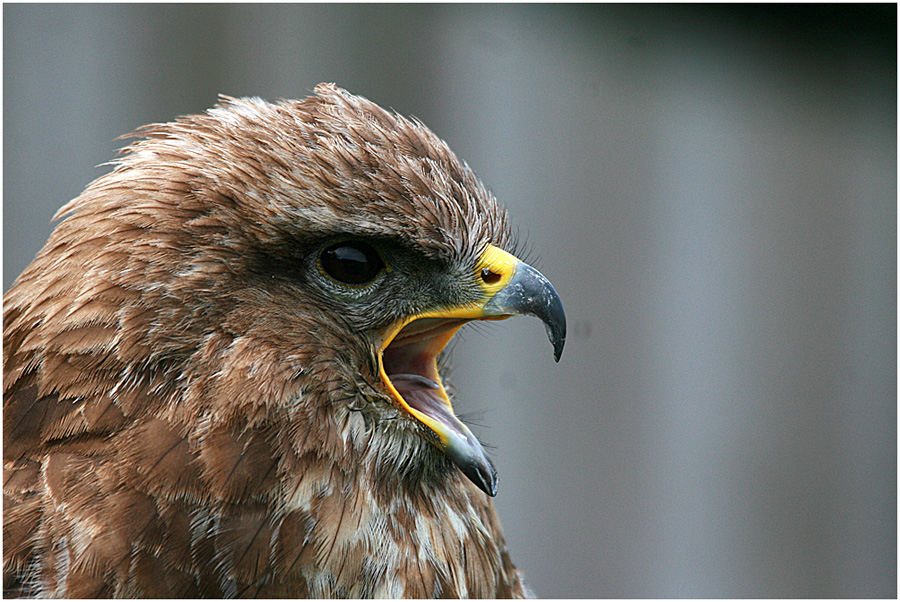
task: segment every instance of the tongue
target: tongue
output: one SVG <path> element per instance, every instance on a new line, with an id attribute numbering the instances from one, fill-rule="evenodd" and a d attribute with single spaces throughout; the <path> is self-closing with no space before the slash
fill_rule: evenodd
<path id="1" fill-rule="evenodd" d="M 496 495 L 497 480 L 496 471 L 480 444 L 471 432 L 452 412 L 451 408 L 440 393 L 440 386 L 432 380 L 419 374 L 395 374 L 389 376 L 391 382 L 409 406 L 439 422 L 449 429 L 445 434 L 448 439 L 444 445 L 444 450 L 447 455 L 463 472 L 471 480 L 486 493 L 491 496 Z"/>
<path id="2" fill-rule="evenodd" d="M 419 374 L 396 374 L 388 376 L 398 392 L 404 392 L 413 391 L 419 389 L 429 389 L 434 390 L 439 389 L 439 385 L 432 380 Z"/>
<path id="3" fill-rule="evenodd" d="M 446 403 L 438 393 L 440 386 L 432 380 L 419 374 L 396 374 L 389 377 L 397 390 L 410 406 L 448 426 L 458 432 L 458 421 Z"/>

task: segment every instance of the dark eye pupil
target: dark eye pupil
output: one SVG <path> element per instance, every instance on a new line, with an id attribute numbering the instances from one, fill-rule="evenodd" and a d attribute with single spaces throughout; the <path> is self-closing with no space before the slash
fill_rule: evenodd
<path id="1" fill-rule="evenodd" d="M 373 247 L 365 243 L 359 242 L 343 242 L 332 245 L 323 251 L 320 259 L 322 270 L 333 279 L 346 284 L 361 285 L 372 281 L 381 271 L 384 267 L 384 263 Z"/>

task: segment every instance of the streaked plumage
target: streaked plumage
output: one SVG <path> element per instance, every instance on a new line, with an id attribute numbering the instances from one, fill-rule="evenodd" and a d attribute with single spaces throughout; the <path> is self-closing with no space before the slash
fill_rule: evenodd
<path id="1" fill-rule="evenodd" d="M 77 597 L 339 597 L 521 597 L 526 591 L 508 552 L 491 500 L 496 484 L 493 469 L 474 437 L 453 416 L 432 361 L 458 326 L 468 320 L 532 313 L 546 322 L 558 354 L 566 333 L 558 298 L 542 275 L 499 250 L 511 244 L 507 215 L 466 166 L 428 129 L 330 85 L 319 85 L 313 98 L 270 104 L 257 99 L 227 99 L 205 114 L 144 128 L 112 172 L 100 178 L 59 212 L 65 218 L 4 298 L 4 584 L 8 594 Z M 381 270 L 364 284 L 347 283 Z"/>

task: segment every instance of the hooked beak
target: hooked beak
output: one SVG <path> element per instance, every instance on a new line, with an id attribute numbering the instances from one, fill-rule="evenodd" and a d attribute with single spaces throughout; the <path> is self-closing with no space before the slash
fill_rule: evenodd
<path id="1" fill-rule="evenodd" d="M 532 315 L 542 320 L 554 349 L 554 358 L 559 361 L 566 338 L 565 315 L 561 301 L 553 286 L 539 271 L 499 248 L 489 245 L 477 263 L 474 276 L 483 293 L 482 299 L 474 303 L 422 313 L 399 321 L 386 328 L 380 335 L 378 345 L 379 372 L 382 382 L 397 404 L 433 433 L 432 440 L 473 483 L 490 496 L 497 495 L 497 472 L 479 441 L 455 415 L 437 369 L 437 357 L 458 330 L 470 320 L 497 320 L 519 315 Z"/>

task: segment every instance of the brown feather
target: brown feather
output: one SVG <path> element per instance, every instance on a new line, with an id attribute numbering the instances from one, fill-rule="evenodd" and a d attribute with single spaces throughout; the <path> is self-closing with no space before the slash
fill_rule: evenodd
<path id="1" fill-rule="evenodd" d="M 4 297 L 4 575 L 7 596 L 116 597 L 517 597 L 525 593 L 519 572 L 513 567 L 492 505 L 390 400 L 378 378 L 371 334 L 386 324 L 378 312 L 347 313 L 303 279 L 308 256 L 323 241 L 347 236 L 386 241 L 415 255 L 419 267 L 468 274 L 486 245 L 510 245 L 506 213 L 470 170 L 428 129 L 326 83 L 311 98 L 272 104 L 254 99 L 225 99 L 209 112 L 142 128 L 114 168 L 59 211 L 60 221 L 47 243 Z M 411 312 L 424 293 L 417 289 L 409 298 L 392 298 L 384 311 Z"/>

